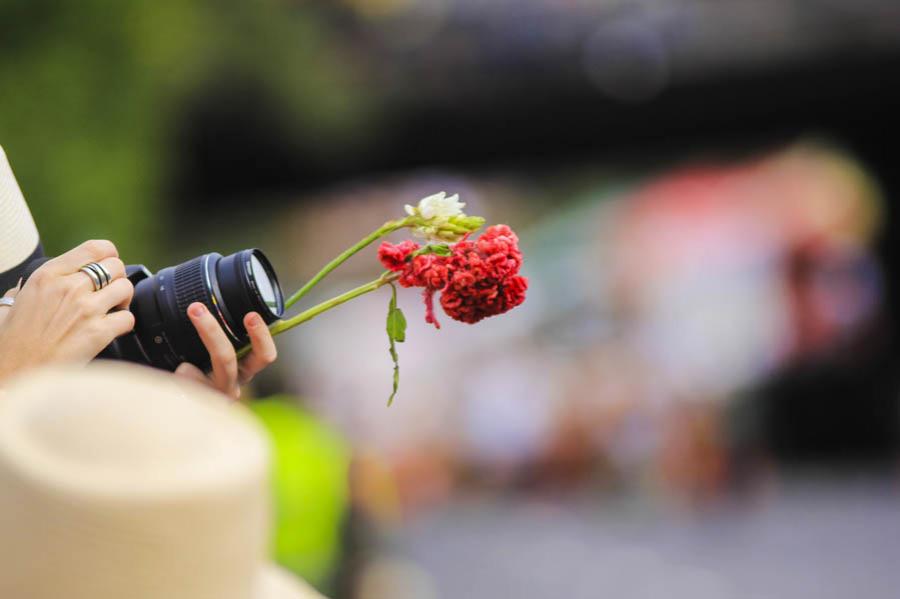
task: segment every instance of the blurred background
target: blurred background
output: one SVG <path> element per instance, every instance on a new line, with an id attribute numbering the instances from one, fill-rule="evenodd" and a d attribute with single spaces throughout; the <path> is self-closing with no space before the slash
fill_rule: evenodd
<path id="1" fill-rule="evenodd" d="M 274 438 L 278 527 L 272 550 L 277 559 L 337 599 L 674 597 L 723 598 L 894 596 L 900 583 L 900 481 L 899 464 L 900 219 L 890 202 L 900 193 L 900 132 L 892 124 L 900 99 L 900 5 L 891 0 L 145 0 L 3 0 L 0 4 L 0 137 L 51 254 L 96 236 L 115 240 L 125 261 L 160 268 L 205 252 L 260 247 L 272 257 L 286 291 L 294 290 L 331 257 L 426 194 L 460 193 L 469 213 L 512 225 L 520 233 L 531 287 L 524 306 L 471 328 L 444 318 L 441 332 L 425 325 L 417 293 L 400 294 L 411 327 L 401 353 L 401 391 L 389 409 L 390 367 L 383 327 L 386 292 L 345 305 L 280 338 L 281 360 L 253 388 L 251 405 Z M 328 279 L 311 302 L 371 279 L 378 268 L 372 248 Z"/>

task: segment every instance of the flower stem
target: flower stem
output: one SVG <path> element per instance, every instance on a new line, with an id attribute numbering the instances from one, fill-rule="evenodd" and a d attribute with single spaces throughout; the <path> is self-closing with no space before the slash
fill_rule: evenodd
<path id="1" fill-rule="evenodd" d="M 413 217 L 401 219 L 387 222 L 379 228 L 340 254 L 323 268 L 308 282 L 285 302 L 285 309 L 289 308 L 307 294 L 310 290 L 330 273 L 355 254 L 380 238 L 411 224 Z"/>
<path id="2" fill-rule="evenodd" d="M 321 303 L 289 319 L 277 321 L 268 327 L 273 335 L 277 335 L 298 326 L 327 311 L 355 298 L 376 290 L 383 286 L 391 283 L 399 277 L 399 273 L 385 272 L 377 279 Z M 240 359 L 253 349 L 248 345 L 239 350 L 237 354 Z"/>

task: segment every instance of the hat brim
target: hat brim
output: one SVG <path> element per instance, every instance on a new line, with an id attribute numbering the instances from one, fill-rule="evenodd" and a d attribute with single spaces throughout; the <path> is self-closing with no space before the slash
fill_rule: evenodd
<path id="1" fill-rule="evenodd" d="M 254 599 L 326 599 L 322 595 L 297 577 L 273 565 L 266 565 L 259 576 L 256 594 Z"/>
<path id="2" fill-rule="evenodd" d="M 4 152 L 0 146 L 0 274 L 20 265 L 36 250 L 39 240 L 38 232 L 33 219 Z M 0 289 L 1 296 L 7 289 Z"/>

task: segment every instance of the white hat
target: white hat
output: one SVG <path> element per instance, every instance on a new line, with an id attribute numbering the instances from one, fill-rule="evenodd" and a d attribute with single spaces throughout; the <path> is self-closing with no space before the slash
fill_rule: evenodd
<path id="1" fill-rule="evenodd" d="M 38 232 L 30 212 L 1 145 L 0 148 L 0 274 L 24 262 L 36 249 L 39 241 Z"/>
<path id="2" fill-rule="evenodd" d="M 269 454 L 266 438 L 244 409 L 205 389 L 172 376 L 134 365 L 107 362 L 82 369 L 59 368 L 34 372 L 11 384 L 0 397 L 0 597 L 7 599 L 322 599 L 316 592 L 266 562 L 269 511 L 268 480 Z"/>

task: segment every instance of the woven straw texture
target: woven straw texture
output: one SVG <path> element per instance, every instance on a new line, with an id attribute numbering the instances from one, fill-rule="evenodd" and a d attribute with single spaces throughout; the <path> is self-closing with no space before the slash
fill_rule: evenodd
<path id="1" fill-rule="evenodd" d="M 110 363 L 79 369 L 55 369 L 35 372 L 10 385 L 0 405 L 0 597 L 12 599 L 307 599 L 319 596 L 265 563 L 268 534 L 268 447 L 263 433 L 244 409 L 203 388 L 148 368 Z"/>
<path id="2" fill-rule="evenodd" d="M 0 272 L 4 272 L 21 263 L 33 252 L 38 243 L 38 231 L 15 178 L 2 147 L 0 147 Z"/>

